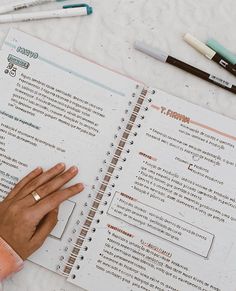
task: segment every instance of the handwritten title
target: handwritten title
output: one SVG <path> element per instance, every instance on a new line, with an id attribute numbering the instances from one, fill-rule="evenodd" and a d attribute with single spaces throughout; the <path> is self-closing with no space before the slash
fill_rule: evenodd
<path id="1" fill-rule="evenodd" d="M 184 123 L 190 123 L 190 118 L 182 114 L 171 110 L 172 109 L 168 109 L 165 107 L 161 106 L 160 109 L 162 114 L 163 114 L 169 117 L 180 121 Z"/>

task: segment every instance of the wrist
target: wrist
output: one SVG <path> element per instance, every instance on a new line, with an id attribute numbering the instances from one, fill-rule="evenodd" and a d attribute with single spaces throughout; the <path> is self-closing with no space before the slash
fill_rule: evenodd
<path id="1" fill-rule="evenodd" d="M 11 274 L 17 272 L 21 270 L 23 266 L 23 261 L 17 253 L 0 237 L 0 282 Z"/>

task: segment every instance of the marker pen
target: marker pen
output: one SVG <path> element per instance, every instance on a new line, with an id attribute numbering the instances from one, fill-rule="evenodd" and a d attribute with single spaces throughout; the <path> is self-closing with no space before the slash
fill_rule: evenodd
<path id="1" fill-rule="evenodd" d="M 166 53 L 159 50 L 155 48 L 150 47 L 144 43 L 139 41 L 136 41 L 134 45 L 135 48 L 140 51 L 162 62 L 166 62 L 185 71 L 194 75 L 209 82 L 225 89 L 235 94 L 236 94 L 236 86 L 224 80 L 213 75 L 203 71 L 188 64 L 171 56 L 170 56 Z"/>
<path id="2" fill-rule="evenodd" d="M 217 41 L 213 39 L 209 39 L 206 44 L 207 44 L 207 46 L 211 48 L 228 61 L 235 66 L 236 66 L 236 55 L 232 53 L 218 42 Z"/>
<path id="3" fill-rule="evenodd" d="M 219 54 L 203 43 L 188 33 L 184 35 L 184 40 L 202 54 L 209 59 L 212 60 L 221 66 L 229 72 L 235 76 L 236 76 L 236 67 L 235 67 Z"/>
<path id="4" fill-rule="evenodd" d="M 1 15 L 0 18 L 0 23 L 17 22 L 22 21 L 27 22 L 25 21 L 30 21 L 43 19 L 56 18 L 61 18 L 72 17 L 88 15 L 93 13 L 93 8 L 85 4 L 74 4 L 76 5 L 71 5 L 63 6 L 63 9 L 44 11 L 20 14 L 11 14 Z"/>
<path id="5" fill-rule="evenodd" d="M 26 8 L 33 6 L 36 6 L 44 3 L 51 2 L 61 2 L 66 0 L 23 0 L 21 1 L 10 4 L 5 5 L 0 7 L 0 14 L 4 14 L 10 12 L 15 11 Z"/>

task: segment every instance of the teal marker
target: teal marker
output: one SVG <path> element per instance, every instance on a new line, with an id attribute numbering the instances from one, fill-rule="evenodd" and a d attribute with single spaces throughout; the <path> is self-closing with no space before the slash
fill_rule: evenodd
<path id="1" fill-rule="evenodd" d="M 215 40 L 213 39 L 209 39 L 206 44 L 207 44 L 207 46 L 214 50 L 216 52 L 220 55 L 225 59 L 231 63 L 231 64 L 236 65 L 236 55 L 235 55 L 228 50 Z"/>

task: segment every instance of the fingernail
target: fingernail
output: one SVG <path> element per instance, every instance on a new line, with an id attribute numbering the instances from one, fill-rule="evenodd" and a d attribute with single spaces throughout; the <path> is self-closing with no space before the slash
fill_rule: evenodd
<path id="1" fill-rule="evenodd" d="M 83 183 L 79 183 L 78 186 L 80 187 L 80 191 L 83 191 L 84 189 L 84 184 Z"/>
<path id="2" fill-rule="evenodd" d="M 42 171 L 42 167 L 38 167 L 33 171 L 37 172 L 41 172 Z"/>
<path id="3" fill-rule="evenodd" d="M 78 172 L 78 167 L 74 166 L 72 167 L 68 170 L 72 173 Z"/>
<path id="4" fill-rule="evenodd" d="M 64 169 L 65 167 L 65 163 L 60 163 L 56 165 L 56 168 L 60 169 Z"/>

